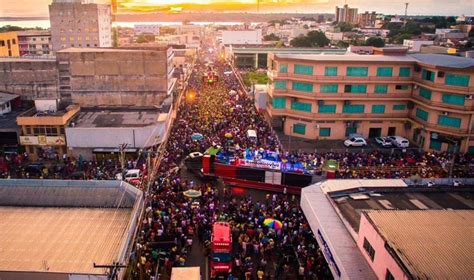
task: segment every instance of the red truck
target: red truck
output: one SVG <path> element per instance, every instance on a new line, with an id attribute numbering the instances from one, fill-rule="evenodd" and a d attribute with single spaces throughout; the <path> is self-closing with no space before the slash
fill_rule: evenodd
<path id="1" fill-rule="evenodd" d="M 223 222 L 216 222 L 213 226 L 211 241 L 211 259 L 210 263 L 211 275 L 211 279 L 221 276 L 227 277 L 228 274 L 232 272 L 232 237 L 231 228 L 229 223 Z"/>

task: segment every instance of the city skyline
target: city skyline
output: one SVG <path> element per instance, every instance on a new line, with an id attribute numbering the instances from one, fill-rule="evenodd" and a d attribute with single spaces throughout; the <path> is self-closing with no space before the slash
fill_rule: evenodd
<path id="1" fill-rule="evenodd" d="M 451 0 L 448 6 L 441 0 L 419 0 L 417 1 L 411 1 L 408 10 L 408 15 L 467 15 L 474 14 L 474 3 L 469 3 L 469 1 L 457 0 Z M 0 17 L 48 17 L 48 5 L 53 1 L 49 0 L 38 0 L 32 5 L 30 0 L 1 0 L 2 4 L 0 10 Z M 344 5 L 344 1 L 338 0 L 323 0 L 303 1 L 291 1 L 294 2 L 305 2 L 301 4 L 284 4 L 278 9 L 270 9 L 271 12 L 288 12 L 311 13 L 334 13 L 335 6 L 340 6 Z M 404 4 L 407 0 L 396 0 L 389 3 L 381 3 L 375 0 L 353 0 L 347 2 L 349 6 L 358 8 L 359 12 L 368 11 L 374 11 L 385 14 L 396 14 L 400 15 L 404 14 Z M 160 4 L 164 3 L 164 0 L 143 1 L 143 5 L 149 5 L 153 3 Z M 207 3 L 212 9 L 211 2 L 216 0 L 205 0 L 198 3 Z M 181 2 L 190 2 L 185 0 L 170 0 L 175 4 Z M 96 3 L 106 3 L 111 1 L 105 0 L 97 0 Z M 240 3 L 249 3 L 249 0 L 241 0 Z M 255 7 L 255 13 L 258 8 Z M 253 9 L 247 9 L 248 12 Z M 280 9 L 284 6 L 284 10 Z"/>

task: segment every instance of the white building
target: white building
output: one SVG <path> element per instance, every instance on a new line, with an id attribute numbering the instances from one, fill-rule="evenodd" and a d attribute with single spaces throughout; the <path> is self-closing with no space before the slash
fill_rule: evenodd
<path id="1" fill-rule="evenodd" d="M 8 113 L 12 111 L 12 108 L 11 101 L 19 97 L 19 95 L 11 94 L 0 92 L 0 116 Z"/>
<path id="2" fill-rule="evenodd" d="M 419 52 L 420 52 L 422 46 L 426 46 L 433 45 L 434 43 L 434 41 L 422 40 L 411 40 L 405 39 L 403 42 L 403 46 L 408 47 L 410 51 Z"/>
<path id="3" fill-rule="evenodd" d="M 240 45 L 242 44 L 246 44 L 255 45 L 262 44 L 262 31 L 261 29 L 257 29 L 255 30 L 240 30 L 236 31 L 226 30 L 222 32 L 222 43 L 225 45 L 236 44 Z"/>
<path id="4" fill-rule="evenodd" d="M 53 51 L 55 52 L 59 50 L 71 47 L 112 47 L 111 10 L 110 5 L 104 4 L 95 4 L 88 0 L 54 0 L 49 6 L 49 10 L 51 29 L 51 35 Z"/>

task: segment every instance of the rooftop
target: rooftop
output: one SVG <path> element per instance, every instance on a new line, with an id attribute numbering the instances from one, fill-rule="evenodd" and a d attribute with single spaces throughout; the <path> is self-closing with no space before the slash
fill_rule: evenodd
<path id="1" fill-rule="evenodd" d="M 435 187 L 431 188 L 421 187 L 374 187 L 369 188 L 365 187 L 358 189 L 339 191 L 329 193 L 329 197 L 333 200 L 333 204 L 337 206 L 341 215 L 348 222 L 355 232 L 358 232 L 359 228 L 361 213 L 364 210 L 420 210 L 435 209 L 439 210 L 446 209 L 474 209 L 474 189 L 467 187 L 461 187 L 454 189 L 451 187 Z"/>
<path id="2" fill-rule="evenodd" d="M 3 104 L 15 99 L 19 97 L 19 95 L 13 94 L 8 93 L 0 92 L 0 104 Z"/>
<path id="3" fill-rule="evenodd" d="M 474 68 L 474 59 L 449 55 L 437 54 L 425 54 L 422 53 L 418 54 L 412 54 L 411 56 L 417 60 L 422 63 L 443 67 L 455 68 L 462 69 L 470 68 Z"/>
<path id="4" fill-rule="evenodd" d="M 51 36 L 51 32 L 46 30 L 26 30 L 24 31 L 16 31 L 17 35 L 20 36 Z"/>
<path id="5" fill-rule="evenodd" d="M 133 46 L 125 48 L 67 48 L 59 51 L 56 53 L 74 53 L 72 52 L 81 53 L 86 53 L 107 52 L 134 52 L 155 51 L 161 51 L 166 50 L 170 47 L 166 46 L 158 46 L 152 45 L 154 46 L 137 46 L 135 47 Z"/>
<path id="6" fill-rule="evenodd" d="M 82 108 L 73 121 L 76 128 L 77 127 L 142 127 L 152 125 L 157 123 L 160 114 L 169 112 L 170 106 L 164 106 L 161 108 L 150 107 L 136 108 Z"/>
<path id="7" fill-rule="evenodd" d="M 76 273 L 103 274 L 103 269 L 94 268 L 93 263 L 107 264 L 115 261 L 133 209 L 73 208 L 41 207 L 0 207 L 0 248 L 0 271 L 26 271 Z"/>
<path id="8" fill-rule="evenodd" d="M 320 54 L 310 55 L 303 55 L 281 54 L 275 54 L 275 57 L 283 59 L 291 59 L 312 61 L 316 62 L 321 61 L 347 62 L 413 62 L 413 64 L 417 60 L 409 56 L 402 56 L 380 55 L 358 55 L 354 54 L 336 55 L 324 55 Z"/>
<path id="9" fill-rule="evenodd" d="M 443 210 L 430 210 L 424 211 L 368 211 L 366 215 L 384 239 L 394 255 L 401 260 L 414 279 L 470 279 L 474 274 L 473 258 L 474 252 L 474 245 L 472 241 L 472 230 L 474 226 L 474 211 L 466 210 L 449 211 Z"/>

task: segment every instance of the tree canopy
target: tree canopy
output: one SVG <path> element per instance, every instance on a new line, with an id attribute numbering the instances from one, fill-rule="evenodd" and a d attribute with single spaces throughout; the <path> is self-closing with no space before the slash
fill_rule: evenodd
<path id="1" fill-rule="evenodd" d="M 365 41 L 365 45 L 368 46 L 379 47 L 383 47 L 385 46 L 385 42 L 382 38 L 378 37 L 370 37 Z"/>
<path id="2" fill-rule="evenodd" d="M 265 41 L 279 41 L 280 39 L 280 37 L 279 37 L 273 33 L 266 35 L 263 37 L 264 42 Z"/>
<path id="3" fill-rule="evenodd" d="M 290 45 L 294 47 L 323 47 L 329 45 L 330 41 L 325 35 L 323 32 L 319 31 L 309 31 L 306 36 L 300 36 L 295 38 L 290 41 Z"/>

